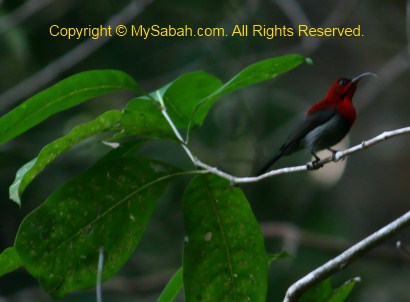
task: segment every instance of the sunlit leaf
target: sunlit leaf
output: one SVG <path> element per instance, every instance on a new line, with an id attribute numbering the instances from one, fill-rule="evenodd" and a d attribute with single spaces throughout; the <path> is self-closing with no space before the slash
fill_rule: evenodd
<path id="1" fill-rule="evenodd" d="M 94 97 L 120 90 L 133 90 L 142 93 L 135 81 L 128 75 L 120 71 L 110 70 L 94 70 L 80 73 L 67 78 L 35 95 L 12 110 L 0 118 L 0 143 L 5 142 L 17 136 L 43 121 L 55 113 L 71 108 Z"/>

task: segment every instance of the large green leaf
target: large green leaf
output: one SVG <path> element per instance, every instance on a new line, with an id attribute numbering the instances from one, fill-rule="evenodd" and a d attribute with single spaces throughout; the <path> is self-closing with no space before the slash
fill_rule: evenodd
<path id="1" fill-rule="evenodd" d="M 202 124 L 209 110 L 218 99 L 223 95 L 246 87 L 252 85 L 268 80 L 293 69 L 304 62 L 305 62 L 305 58 L 303 56 L 296 54 L 292 54 L 279 57 L 272 58 L 257 62 L 247 67 L 241 71 L 231 79 L 218 89 L 198 103 L 195 109 L 195 113 L 193 117 L 193 124 Z"/>
<path id="2" fill-rule="evenodd" d="M 171 118 L 177 127 L 187 128 L 191 122 L 195 108 L 202 100 L 222 87 L 222 82 L 214 76 L 208 73 L 199 71 L 185 74 L 174 81 L 168 86 L 164 93 L 163 98 L 169 114 Z M 197 120 L 193 120 L 195 124 Z"/>
<path id="3" fill-rule="evenodd" d="M 5 249 L 0 255 L 0 277 L 4 275 L 21 267 L 22 265 L 20 258 L 16 251 L 14 247 L 12 247 Z"/>
<path id="4" fill-rule="evenodd" d="M 60 297 L 69 292 L 80 289 L 95 286 L 97 270 L 99 248 L 103 246 L 105 255 L 103 278 L 105 280 L 114 275 L 124 264 L 134 251 L 145 229 L 156 203 L 166 183 L 174 172 L 170 167 L 155 161 L 132 158 L 114 158 L 106 157 L 89 170 L 64 185 L 49 197 L 44 203 L 25 218 L 21 225 L 16 238 L 15 247 L 24 266 L 39 282 L 44 289 L 54 296 Z"/>
<path id="5" fill-rule="evenodd" d="M 202 124 L 209 110 L 222 95 L 256 84 L 263 81 L 271 79 L 296 67 L 305 61 L 305 57 L 294 54 L 263 60 L 247 67 L 241 71 L 230 80 L 224 84 L 219 79 L 212 75 L 204 72 L 196 72 L 188 73 L 182 76 L 158 90 L 158 91 L 163 98 L 169 114 L 171 118 L 177 127 L 184 128 Z M 157 99 L 156 92 L 149 94 L 153 99 Z"/>
<path id="6" fill-rule="evenodd" d="M 344 283 L 343 285 L 336 289 L 334 291 L 331 298 L 330 297 L 329 302 L 344 302 L 350 294 L 356 284 L 357 284 L 358 280 L 356 279 L 351 279 Z"/>
<path id="7" fill-rule="evenodd" d="M 47 145 L 42 149 L 38 156 L 20 168 L 13 183 L 9 189 L 10 198 L 20 205 L 20 197 L 24 190 L 37 175 L 48 165 L 63 152 L 79 142 L 91 136 L 101 132 L 113 129 L 121 119 L 122 113 L 116 110 L 106 112 L 92 121 L 87 123 L 76 126 L 71 132 Z"/>
<path id="8" fill-rule="evenodd" d="M 181 268 L 177 270 L 177 271 L 172 277 L 167 284 L 157 301 L 158 302 L 173 302 L 181 291 L 183 287 L 183 269 Z"/>
<path id="9" fill-rule="evenodd" d="M 115 135 L 114 138 L 119 138 L 136 135 L 141 135 L 162 138 L 176 138 L 170 127 L 162 115 L 158 106 L 151 100 L 146 97 L 140 97 L 130 101 L 126 106 L 121 119 L 121 132 Z"/>
<path id="10" fill-rule="evenodd" d="M 242 191 L 238 188 L 232 187 L 229 182 L 213 175 L 202 175 L 194 178 L 186 189 L 183 199 L 184 218 L 187 234 L 184 247 L 183 272 L 185 294 L 187 302 L 197 301 L 206 302 L 241 302 L 246 301 L 265 302 L 267 287 L 267 274 L 268 260 L 261 231 L 247 200 Z"/>
<path id="11" fill-rule="evenodd" d="M 141 92 L 136 83 L 130 76 L 122 72 L 113 70 L 95 70 L 76 74 L 61 81 L 47 89 L 35 95 L 12 110 L 0 118 L 0 143 L 5 142 L 15 137 L 31 128 L 56 113 L 73 107 L 85 101 L 97 96 L 120 90 L 126 89 Z"/>

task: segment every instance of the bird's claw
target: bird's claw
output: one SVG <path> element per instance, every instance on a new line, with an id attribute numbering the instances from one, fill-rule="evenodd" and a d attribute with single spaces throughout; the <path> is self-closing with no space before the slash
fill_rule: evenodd
<path id="1" fill-rule="evenodd" d="M 320 159 L 315 159 L 317 160 L 312 161 L 307 164 L 307 169 L 310 170 L 316 170 L 323 167 L 324 166 L 320 161 Z"/>
<path id="2" fill-rule="evenodd" d="M 313 152 L 311 152 L 311 153 L 315 159 L 307 164 L 307 169 L 310 170 L 316 170 L 324 166 L 323 165 L 321 162 L 321 159 Z"/>

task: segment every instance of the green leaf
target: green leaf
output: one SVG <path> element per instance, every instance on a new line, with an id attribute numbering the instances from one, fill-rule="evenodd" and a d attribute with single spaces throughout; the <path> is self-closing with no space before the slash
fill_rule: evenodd
<path id="1" fill-rule="evenodd" d="M 120 90 L 132 90 L 141 92 L 135 81 L 128 75 L 122 72 L 113 70 L 95 70 L 76 74 L 61 81 L 47 89 L 37 94 L 15 108 L 0 118 L 0 143 L 5 142 L 17 136 L 43 121 L 55 113 L 71 108 L 81 103 L 94 97 Z"/>
<path id="2" fill-rule="evenodd" d="M 21 267 L 22 265 L 20 258 L 16 251 L 14 247 L 10 247 L 6 249 L 0 254 L 0 277 Z"/>
<path id="3" fill-rule="evenodd" d="M 194 110 L 199 102 L 222 87 L 222 82 L 214 76 L 205 72 L 200 71 L 185 74 L 180 77 L 170 84 L 165 91 L 163 97 L 167 111 L 177 127 L 188 128 L 193 116 Z"/>
<path id="4" fill-rule="evenodd" d="M 299 301 L 302 302 L 344 302 L 352 290 L 354 286 L 358 281 L 357 279 L 352 279 L 348 281 L 340 287 L 336 289 L 334 289 L 331 282 L 331 278 L 328 278 L 307 291 L 302 296 Z"/>
<path id="5" fill-rule="evenodd" d="M 329 302 L 341 302 L 345 301 L 350 294 L 356 284 L 357 284 L 358 280 L 357 278 L 346 281 L 341 287 L 340 287 L 335 290 L 334 291 L 332 296 L 329 300 Z"/>
<path id="6" fill-rule="evenodd" d="M 229 93 L 266 80 L 269 80 L 296 67 L 305 61 L 304 57 L 299 55 L 294 54 L 285 56 L 268 59 L 258 62 L 245 68 L 225 84 L 213 75 L 203 72 L 195 72 L 186 74 L 182 76 L 158 90 L 163 98 L 168 112 L 171 118 L 177 127 L 184 128 L 202 124 L 209 110 L 222 95 Z M 153 99 L 157 98 L 155 92 L 150 94 Z"/>
<path id="7" fill-rule="evenodd" d="M 157 301 L 158 302 L 173 302 L 177 296 L 181 291 L 183 287 L 183 271 L 181 267 L 172 277 L 167 284 Z"/>
<path id="8" fill-rule="evenodd" d="M 203 121 L 208 113 L 209 110 L 220 97 L 225 94 L 230 93 L 236 90 L 242 89 L 248 86 L 256 84 L 263 81 L 269 80 L 277 76 L 293 69 L 305 61 L 305 57 L 295 54 L 267 59 L 248 66 L 236 75 L 230 80 L 211 94 L 206 97 L 198 103 L 195 109 L 195 114 L 193 118 L 193 123 L 200 125 Z"/>
<path id="9" fill-rule="evenodd" d="M 64 185 L 50 196 L 44 203 L 25 218 L 21 225 L 16 238 L 15 247 L 25 268 L 36 278 L 44 289 L 55 297 L 60 297 L 72 291 L 95 286 L 97 270 L 99 248 L 103 246 L 105 254 L 103 281 L 116 274 L 134 251 L 146 227 L 155 205 L 161 194 L 168 179 L 175 174 L 172 168 L 156 161 L 131 158 L 112 158 L 107 157 L 90 169 Z"/>
<path id="10" fill-rule="evenodd" d="M 184 194 L 183 201 L 184 218 L 187 234 L 184 247 L 183 270 L 184 286 L 186 301 L 217 302 L 238 302 L 247 301 L 264 302 L 266 298 L 267 284 L 267 266 L 268 260 L 264 246 L 263 236 L 246 198 L 239 188 L 232 187 L 228 181 L 212 175 L 202 175 L 194 178 L 188 186 Z"/>
<path id="11" fill-rule="evenodd" d="M 274 254 L 268 254 L 268 264 L 269 266 L 274 262 L 283 259 L 288 259 L 292 257 L 288 252 L 285 251 L 280 253 Z"/>
<path id="12" fill-rule="evenodd" d="M 148 96 L 139 97 L 129 102 L 125 108 L 122 123 L 124 130 L 114 137 L 117 138 L 135 135 L 145 135 L 163 138 L 175 138 L 175 136 L 166 122 L 159 109 L 153 101 L 158 101 L 157 91 L 160 94 L 164 101 L 167 111 L 175 125 L 180 128 L 189 128 L 190 126 L 201 125 L 211 106 L 223 95 L 231 92 L 272 78 L 278 75 L 294 68 L 303 62 L 304 58 L 299 55 L 290 55 L 266 60 L 256 63 L 246 68 L 225 84 L 224 84 L 216 77 L 208 73 L 200 71 L 184 74 L 172 82 L 153 92 Z"/>
<path id="13" fill-rule="evenodd" d="M 39 173 L 44 170 L 46 166 L 59 156 L 63 152 L 79 142 L 95 134 L 109 130 L 115 127 L 122 117 L 122 113 L 116 110 L 112 110 L 104 113 L 91 122 L 85 123 L 74 127 L 71 132 L 47 145 L 42 149 L 38 156 L 20 168 L 13 183 L 9 189 L 9 194 L 11 199 L 20 205 L 21 201 L 20 198 L 24 190 Z"/>
<path id="14" fill-rule="evenodd" d="M 302 302 L 328 302 L 333 292 L 333 290 L 330 278 L 328 278 L 310 289 L 303 294 L 299 301 Z"/>
<path id="15" fill-rule="evenodd" d="M 140 97 L 130 101 L 125 108 L 121 121 L 121 125 L 122 131 L 113 137 L 117 139 L 129 136 L 140 135 L 162 138 L 176 138 L 170 127 L 153 101 L 144 97 Z"/>

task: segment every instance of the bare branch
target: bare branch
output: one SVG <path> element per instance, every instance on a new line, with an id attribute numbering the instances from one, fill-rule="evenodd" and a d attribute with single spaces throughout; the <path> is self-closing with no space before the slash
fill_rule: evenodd
<path id="1" fill-rule="evenodd" d="M 105 36 L 96 40 L 89 38 L 85 41 L 57 59 L 36 73 L 0 95 L 0 103 L 3 109 L 4 108 L 11 105 L 20 99 L 32 94 L 38 89 L 55 79 L 59 75 L 85 59 L 109 41 L 113 37 Z M 144 10 L 146 6 L 155 0 L 147 0 L 135 1 L 131 1 L 131 2 L 119 12 L 107 21 L 106 26 L 110 25 L 115 28 L 118 24 L 126 24 L 134 18 Z"/>
<path id="2" fill-rule="evenodd" d="M 341 254 L 310 273 L 292 285 L 288 290 L 285 297 L 284 302 L 290 302 L 297 301 L 301 294 L 316 284 L 333 274 L 343 269 L 348 265 L 389 238 L 390 238 L 398 232 L 403 229 L 410 226 L 410 211 L 361 241 Z"/>
<path id="3" fill-rule="evenodd" d="M 343 151 L 336 152 L 335 156 L 330 156 L 323 159 L 313 165 L 311 162 L 304 165 L 292 167 L 288 167 L 274 170 L 271 171 L 256 177 L 246 177 L 240 178 L 236 177 L 232 177 L 231 181 L 235 183 L 246 183 L 255 182 L 260 180 L 266 178 L 278 175 L 297 172 L 303 171 L 310 170 L 315 167 L 320 167 L 331 162 L 336 162 L 346 157 L 347 156 L 365 149 L 373 145 L 399 135 L 410 134 L 410 127 L 405 127 L 391 131 L 387 131 L 373 138 L 363 142 L 353 147 L 347 149 Z"/>
<path id="4" fill-rule="evenodd" d="M 50 4 L 54 0 L 31 0 L 26 2 L 18 8 L 11 13 L 1 18 L 0 19 L 0 35 L 4 34 L 14 27 L 15 27 L 26 19 L 33 15 L 40 10 Z M 3 1 L 0 1 L 0 5 L 1 5 Z"/>
<path id="5" fill-rule="evenodd" d="M 283 240 L 282 250 L 288 251 L 293 255 L 297 254 L 300 247 L 304 246 L 310 249 L 315 249 L 322 252 L 331 253 L 336 255 L 350 248 L 355 243 L 350 240 L 328 235 L 320 234 L 299 228 L 296 226 L 288 223 L 274 222 L 265 222 L 260 224 L 264 238 L 272 239 L 273 238 Z M 367 255 L 366 259 L 377 261 L 383 261 L 387 263 L 393 263 L 399 265 L 405 265 L 410 266 L 409 258 L 410 252 L 406 246 L 400 243 L 400 240 L 395 247 L 389 246 L 380 246 L 376 249 L 372 251 Z"/>
<path id="6" fill-rule="evenodd" d="M 299 24 L 305 24 L 309 26 L 310 28 L 311 24 L 311 23 L 309 19 L 298 2 L 294 0 L 273 0 L 274 3 L 277 4 L 288 17 L 294 28 L 298 27 Z"/>
<path id="7" fill-rule="evenodd" d="M 407 36 L 407 45 L 408 55 L 410 55 L 410 0 L 407 0 L 406 11 L 406 18 Z"/>
<path id="8" fill-rule="evenodd" d="M 398 78 L 406 72 L 410 67 L 410 58 L 406 48 L 404 48 L 398 52 L 380 68 L 376 72 L 381 80 L 382 78 L 383 81 L 370 81 L 364 85 L 360 92 L 361 96 L 361 101 L 358 103 L 356 108 L 360 111 L 364 110 L 367 107 L 374 101 L 381 92 L 386 91 L 386 88 L 394 82 Z"/>

